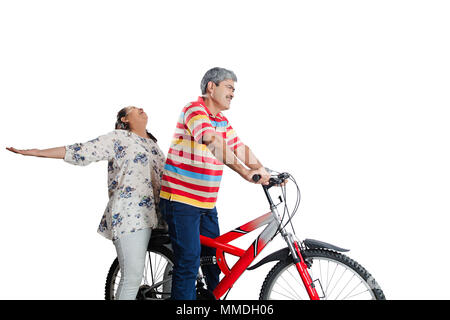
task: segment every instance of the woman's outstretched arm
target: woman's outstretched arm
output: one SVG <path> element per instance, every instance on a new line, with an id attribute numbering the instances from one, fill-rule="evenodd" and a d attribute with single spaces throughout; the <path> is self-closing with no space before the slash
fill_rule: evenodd
<path id="1" fill-rule="evenodd" d="M 5 148 L 9 151 L 28 156 L 62 159 L 71 164 L 84 166 L 89 164 L 94 161 L 107 160 L 115 156 L 115 152 L 117 152 L 117 158 L 121 158 L 126 151 L 127 146 L 122 146 L 120 140 L 125 134 L 121 132 L 117 133 L 121 130 L 115 130 L 107 134 L 100 136 L 85 143 L 76 143 L 72 145 L 46 149 L 29 149 L 21 150 L 11 147 Z"/>
<path id="2" fill-rule="evenodd" d="M 32 156 L 49 158 L 64 159 L 66 151 L 65 147 L 60 147 L 45 149 L 28 149 L 22 150 L 16 149 L 12 147 L 6 148 L 6 149 L 12 152 L 20 154 L 27 156 Z"/>

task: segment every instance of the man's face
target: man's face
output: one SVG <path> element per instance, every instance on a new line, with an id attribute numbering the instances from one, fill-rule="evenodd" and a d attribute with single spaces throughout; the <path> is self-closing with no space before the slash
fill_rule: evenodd
<path id="1" fill-rule="evenodd" d="M 227 79 L 220 82 L 219 85 L 213 85 L 213 89 L 211 93 L 211 97 L 218 107 L 222 110 L 226 110 L 230 108 L 230 105 L 231 101 L 234 97 L 234 92 L 235 90 L 234 85 L 234 81 L 230 79 Z"/>

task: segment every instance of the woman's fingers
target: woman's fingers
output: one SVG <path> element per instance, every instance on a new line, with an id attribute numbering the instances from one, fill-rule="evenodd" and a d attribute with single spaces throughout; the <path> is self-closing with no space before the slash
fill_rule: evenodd
<path id="1" fill-rule="evenodd" d="M 13 148 L 15 147 L 7 147 L 6 149 L 12 152 L 24 155 L 35 155 L 37 150 L 38 149 L 22 149 L 24 150 Z"/>
<path id="2" fill-rule="evenodd" d="M 18 153 L 18 150 L 12 147 L 6 147 L 6 149 L 12 152 L 17 153 Z"/>
<path id="3" fill-rule="evenodd" d="M 8 150 L 15 153 L 22 154 L 24 154 L 22 153 L 26 150 L 20 150 L 13 147 L 8 147 L 10 148 L 5 148 Z"/>

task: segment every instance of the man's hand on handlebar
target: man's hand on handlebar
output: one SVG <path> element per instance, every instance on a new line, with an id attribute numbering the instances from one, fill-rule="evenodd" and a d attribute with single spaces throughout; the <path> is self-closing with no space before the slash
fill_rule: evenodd
<path id="1" fill-rule="evenodd" d="M 270 174 L 266 171 L 264 167 L 260 167 L 259 169 L 255 170 L 248 170 L 243 176 L 246 180 L 253 183 L 267 185 L 269 184 Z M 257 176 L 260 178 L 256 180 L 252 177 Z"/>
<path id="2" fill-rule="evenodd" d="M 289 179 L 285 179 L 281 184 L 277 184 L 277 186 L 282 187 L 280 186 L 285 186 L 287 184 L 288 180 Z"/>
<path id="3" fill-rule="evenodd" d="M 285 186 L 288 181 L 288 179 L 290 175 L 287 173 L 282 173 L 269 177 L 269 182 L 267 183 L 261 183 L 263 184 L 270 187 L 271 186 L 276 186 L 280 187 Z M 252 178 L 252 179 L 254 183 L 258 183 L 261 179 L 261 175 L 259 174 L 254 174 Z M 267 170 L 271 171 L 268 168 Z"/>

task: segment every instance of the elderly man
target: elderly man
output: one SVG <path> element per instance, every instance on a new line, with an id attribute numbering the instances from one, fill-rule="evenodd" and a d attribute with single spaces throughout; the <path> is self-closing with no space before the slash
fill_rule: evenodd
<path id="1" fill-rule="evenodd" d="M 169 232 L 173 248 L 175 261 L 172 280 L 172 299 L 183 300 L 196 300 L 196 278 L 200 262 L 200 256 L 208 256 L 215 255 L 215 249 L 200 246 L 200 234 L 212 238 L 220 236 L 216 207 L 215 206 L 224 164 L 228 166 L 246 180 L 253 183 L 252 176 L 258 173 L 262 178 L 256 183 L 267 184 L 270 176 L 252 152 L 249 147 L 243 144 L 222 112 L 229 109 L 234 96 L 236 76 L 232 71 L 221 68 L 214 68 L 206 72 L 201 82 L 202 96 L 184 107 L 179 117 L 174 136 L 165 165 L 160 197 L 160 206 L 162 214 L 169 226 Z M 220 270 L 216 264 L 202 267 L 209 290 L 213 291 L 219 281 Z"/>

